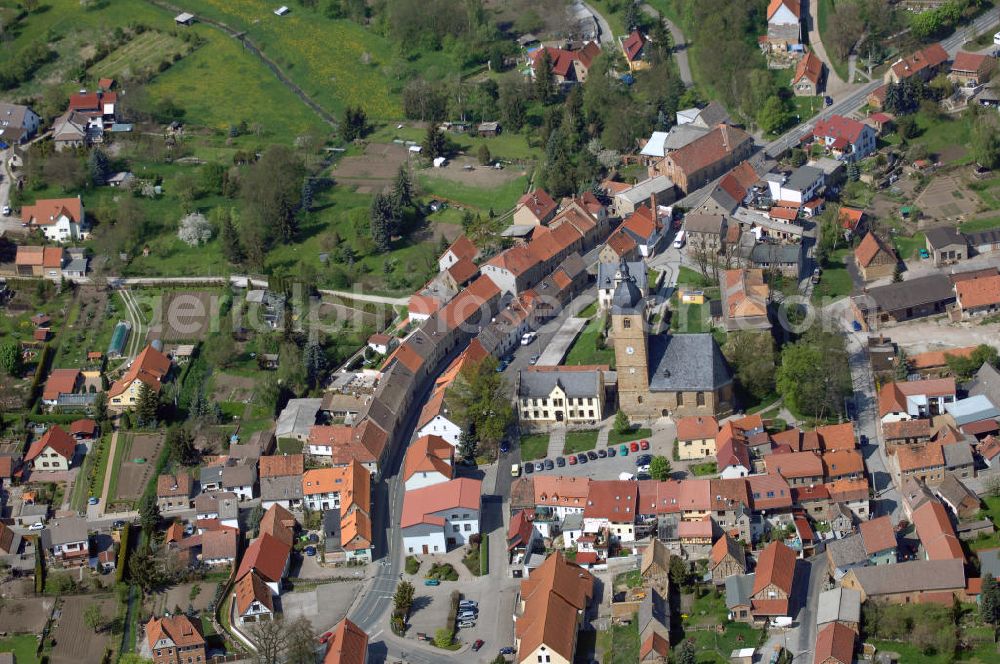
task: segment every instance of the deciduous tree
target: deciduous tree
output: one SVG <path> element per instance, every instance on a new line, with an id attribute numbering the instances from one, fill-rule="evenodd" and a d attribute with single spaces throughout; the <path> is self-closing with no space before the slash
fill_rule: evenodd
<path id="1" fill-rule="evenodd" d="M 669 479 L 672 469 L 670 460 L 663 456 L 656 456 L 651 459 L 650 464 L 649 473 L 652 479 L 659 481 L 665 481 Z"/>

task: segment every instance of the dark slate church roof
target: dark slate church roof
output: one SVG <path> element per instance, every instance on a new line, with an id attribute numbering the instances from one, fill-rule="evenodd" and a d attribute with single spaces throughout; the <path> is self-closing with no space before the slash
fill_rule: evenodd
<path id="1" fill-rule="evenodd" d="M 732 382 L 732 373 L 712 335 L 708 333 L 693 334 L 662 335 L 650 337 L 650 391 L 656 392 L 679 391 L 712 391 Z"/>

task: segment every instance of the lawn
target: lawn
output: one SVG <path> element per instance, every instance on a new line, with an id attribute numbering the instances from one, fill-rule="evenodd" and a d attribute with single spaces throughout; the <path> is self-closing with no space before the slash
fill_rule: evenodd
<path id="1" fill-rule="evenodd" d="M 903 260 L 907 260 L 917 258 L 919 250 L 926 248 L 925 235 L 923 232 L 919 232 L 911 237 L 900 235 L 894 235 L 893 240 L 894 246 L 897 252 Z"/>
<path id="2" fill-rule="evenodd" d="M 707 299 L 703 304 L 681 303 L 675 294 L 671 301 L 671 307 L 673 311 L 673 316 L 671 320 L 671 329 L 678 333 L 701 333 L 709 330 L 709 300 Z"/>
<path id="3" fill-rule="evenodd" d="M 275 142 L 291 143 L 296 136 L 308 133 L 326 135 L 332 129 L 280 82 L 270 71 L 236 42 L 204 26 L 200 32 L 210 41 L 153 79 L 147 87 L 149 94 L 156 99 L 171 99 L 184 109 L 186 121 L 222 130 L 245 121 L 251 125 L 258 124 L 263 128 L 263 135 Z M 220 61 L 227 64 L 223 67 L 219 66 Z"/>
<path id="4" fill-rule="evenodd" d="M 549 434 L 532 434 L 530 435 L 523 435 L 520 440 L 521 456 L 522 460 L 532 460 L 544 458 L 547 454 L 549 439 Z"/>
<path id="5" fill-rule="evenodd" d="M 973 551 L 1000 547 L 1000 532 L 995 532 L 988 536 L 981 536 L 968 542 L 970 547 Z M 993 521 L 994 525 L 1000 524 L 1000 498 L 994 497 L 983 497 L 983 503 L 987 506 L 981 513 Z"/>
<path id="6" fill-rule="evenodd" d="M 312 11 L 297 2 L 288 15 L 281 17 L 273 15 L 274 5 L 264 0 L 206 0 L 197 7 L 198 13 L 224 22 L 231 27 L 246 32 L 250 39 L 285 71 L 288 76 L 325 109 L 337 115 L 348 105 L 360 105 L 373 118 L 394 118 L 402 115 L 398 97 L 391 89 L 390 76 L 405 81 L 406 63 L 400 61 L 390 40 L 349 20 L 331 20 L 323 12 L 326 2 Z M 243 95 L 248 103 L 259 103 L 259 95 Z"/>
<path id="7" fill-rule="evenodd" d="M 730 661 L 729 656 L 732 651 L 740 648 L 757 646 L 760 642 L 763 631 L 742 623 L 726 622 L 722 634 L 717 633 L 714 627 L 691 632 L 686 635 L 694 639 L 698 653 L 697 663 L 701 664 L 714 663 L 726 664 Z"/>
<path id="8" fill-rule="evenodd" d="M 640 646 L 637 619 L 633 619 L 630 623 L 623 625 L 613 625 L 607 630 L 598 632 L 597 639 L 597 650 L 603 654 L 602 660 L 603 664 L 633 664 L 639 661 L 639 650 Z"/>
<path id="9" fill-rule="evenodd" d="M 17 663 L 20 664 L 32 664 L 39 661 L 36 656 L 36 652 L 38 641 L 38 636 L 31 634 L 10 636 L 0 640 L 0 652 L 13 652 Z"/>
<path id="10" fill-rule="evenodd" d="M 711 476 L 717 474 L 718 470 L 716 462 L 706 462 L 704 463 L 695 464 L 689 467 L 690 472 L 696 476 Z"/>
<path id="11" fill-rule="evenodd" d="M 524 194 L 528 184 L 527 176 L 522 175 L 497 188 L 489 189 L 464 185 L 443 177 L 421 172 L 417 177 L 417 181 L 426 195 L 447 199 L 480 211 L 485 215 L 491 209 L 498 215 L 513 208 L 519 198 Z"/>
<path id="12" fill-rule="evenodd" d="M 117 485 L 120 472 L 123 461 L 128 458 L 127 453 L 131 449 L 132 439 L 131 434 L 119 433 L 114 457 L 111 462 L 112 464 L 112 471 L 108 480 L 108 486 L 107 497 L 108 503 L 112 503 L 117 502 Z M 102 477 L 100 481 L 102 488 L 104 479 Z"/>
<path id="13" fill-rule="evenodd" d="M 608 443 L 609 445 L 613 445 L 640 439 L 651 437 L 651 429 L 647 428 L 633 428 L 622 434 L 619 433 L 613 430 L 609 432 Z"/>
<path id="14" fill-rule="evenodd" d="M 985 218 L 968 221 L 961 224 L 960 223 L 959 230 L 966 233 L 996 229 L 996 228 L 1000 227 L 1000 217 L 993 217 L 991 218 Z"/>
<path id="15" fill-rule="evenodd" d="M 598 430 L 588 430 L 584 431 L 567 431 L 566 438 L 563 450 L 564 455 L 575 454 L 594 449 L 596 446 L 598 435 Z"/>
<path id="16" fill-rule="evenodd" d="M 851 248 L 842 248 L 832 252 L 823 265 L 820 283 L 815 286 L 813 292 L 814 301 L 821 298 L 839 299 L 850 294 L 853 287 L 852 279 L 847 269 L 845 261 L 851 259 L 852 253 Z"/>
<path id="17" fill-rule="evenodd" d="M 681 266 L 678 272 L 677 285 L 705 286 L 713 285 L 710 280 L 699 272 L 685 266 Z"/>
<path id="18" fill-rule="evenodd" d="M 615 365 L 615 353 L 612 344 L 605 347 L 598 347 L 598 343 L 602 343 L 601 334 L 604 323 L 604 317 L 599 316 L 591 319 L 577 337 L 568 351 L 564 363 L 566 365 L 608 365 L 613 369 Z"/>
<path id="19" fill-rule="evenodd" d="M 925 113 L 921 112 L 914 115 L 919 131 L 918 137 L 909 140 L 911 144 L 924 144 L 929 154 L 938 155 L 947 148 L 966 145 L 970 141 L 971 121 L 965 114 L 960 115 L 953 119 L 946 117 L 930 117 Z"/>

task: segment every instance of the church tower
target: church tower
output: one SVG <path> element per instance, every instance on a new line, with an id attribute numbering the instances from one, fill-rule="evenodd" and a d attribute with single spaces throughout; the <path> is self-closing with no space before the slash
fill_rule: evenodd
<path id="1" fill-rule="evenodd" d="M 621 279 L 613 294 L 611 306 L 612 331 L 615 350 L 619 400 L 619 408 L 631 416 L 641 417 L 643 411 L 648 408 L 649 387 L 648 348 L 644 300 L 624 259 L 620 265 Z"/>

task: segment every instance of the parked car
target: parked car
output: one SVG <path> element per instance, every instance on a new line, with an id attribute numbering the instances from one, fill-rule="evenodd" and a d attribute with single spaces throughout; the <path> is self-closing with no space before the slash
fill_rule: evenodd
<path id="1" fill-rule="evenodd" d="M 919 255 L 921 259 L 926 259 L 930 258 L 930 255 L 927 249 L 923 248 L 919 249 Z"/>
<path id="2" fill-rule="evenodd" d="M 477 652 L 483 647 L 484 643 L 483 639 L 478 639 L 473 643 L 472 647 L 472 651 Z"/>
<path id="3" fill-rule="evenodd" d="M 545 466 L 543 462 L 537 462 L 535 465 L 535 470 L 536 472 L 540 472 L 544 470 Z"/>
<path id="4" fill-rule="evenodd" d="M 635 462 L 637 466 L 648 465 L 651 461 L 651 455 L 643 454 L 636 457 Z"/>
<path id="5" fill-rule="evenodd" d="M 856 320 L 855 320 L 853 321 L 852 322 L 852 328 L 855 332 L 859 332 L 862 331 L 862 326 L 860 322 Z"/>
<path id="6" fill-rule="evenodd" d="M 616 448 L 612 446 L 607 449 L 607 456 L 610 457 L 615 457 L 616 455 Z"/>
<path id="7" fill-rule="evenodd" d="M 317 552 L 316 546 L 309 546 L 305 547 L 304 552 L 306 556 L 311 557 L 315 556 Z"/>
<path id="8" fill-rule="evenodd" d="M 427 586 L 439 586 L 440 584 L 441 583 L 439 579 L 433 578 L 429 578 L 424 580 L 424 585 Z"/>
<path id="9" fill-rule="evenodd" d="M 457 618 L 461 621 L 466 620 L 475 620 L 477 617 L 477 612 L 469 610 L 459 611 Z"/>
<path id="10" fill-rule="evenodd" d="M 3 205 L 2 212 L 3 216 L 10 216 L 12 213 L 11 207 L 7 205 Z"/>
<path id="11" fill-rule="evenodd" d="M 43 530 L 45 527 L 44 523 L 38 522 L 31 524 L 28 528 L 29 531 L 34 531 Z"/>
<path id="12" fill-rule="evenodd" d="M 539 355 L 532 355 L 529 360 L 529 364 L 531 365 L 535 365 L 538 361 L 539 359 Z"/>
<path id="13" fill-rule="evenodd" d="M 554 469 L 555 465 L 552 459 L 546 459 L 544 463 L 544 466 L 545 470 L 550 470 Z"/>
<path id="14" fill-rule="evenodd" d="M 556 465 L 561 468 L 561 467 L 565 467 L 566 463 L 566 461 L 564 457 L 557 457 L 555 461 Z"/>
<path id="15" fill-rule="evenodd" d="M 870 442 L 867 436 L 863 434 L 862 433 L 859 437 L 859 441 L 861 445 L 866 445 Z"/>
<path id="16" fill-rule="evenodd" d="M 579 462 L 579 463 L 583 464 L 587 463 L 588 459 L 586 454 L 580 453 L 576 457 Z"/>
<path id="17" fill-rule="evenodd" d="M 474 609 L 472 610 L 478 609 L 478 602 L 471 600 L 466 599 L 459 602 L 459 609 Z"/>
<path id="18" fill-rule="evenodd" d="M 619 446 L 619 451 L 622 456 L 627 456 L 629 451 L 629 448 L 627 444 L 623 443 Z"/>
<path id="19" fill-rule="evenodd" d="M 608 455 L 607 450 L 606 450 L 602 448 L 602 449 L 597 450 L 597 456 L 600 458 L 606 458 Z"/>
<path id="20" fill-rule="evenodd" d="M 190 536 L 194 535 L 195 531 L 195 527 L 194 524 L 187 524 L 189 525 L 185 526 L 184 531 L 183 531 L 186 536 Z"/>
<path id="21" fill-rule="evenodd" d="M 640 474 L 648 474 L 650 469 L 650 468 L 649 464 L 645 464 L 637 467 L 637 472 Z"/>
<path id="22" fill-rule="evenodd" d="M 640 448 L 643 450 L 649 450 L 650 448 L 650 444 L 648 440 L 644 439 L 640 441 Z"/>
<path id="23" fill-rule="evenodd" d="M 500 445 L 499 449 L 501 454 L 505 454 L 509 452 L 510 448 L 509 442 L 505 441 L 500 444 Z"/>
<path id="24" fill-rule="evenodd" d="M 88 498 L 88 504 L 91 505 L 97 505 L 99 502 L 99 498 L 95 497 L 96 496 L 92 496 Z"/>
<path id="25" fill-rule="evenodd" d="M 534 470 L 534 468 L 533 463 L 529 462 L 528 462 L 524 464 L 523 470 L 525 474 L 531 474 Z"/>
<path id="26" fill-rule="evenodd" d="M 576 465 L 578 462 L 576 456 L 570 456 L 569 455 L 568 460 L 569 465 Z"/>
<path id="27" fill-rule="evenodd" d="M 112 526 L 112 530 L 118 531 L 119 530 L 123 529 L 125 524 L 125 521 L 121 520 L 117 520 L 113 522 Z"/>
<path id="28" fill-rule="evenodd" d="M 318 638 L 318 642 L 321 644 L 325 644 L 329 640 L 333 633 L 332 631 L 327 631 Z"/>
<path id="29" fill-rule="evenodd" d="M 587 458 L 590 460 L 597 460 L 598 458 L 597 453 L 592 450 L 587 452 L 586 451 Z"/>
<path id="30" fill-rule="evenodd" d="M 461 621 L 457 623 L 458 628 L 475 628 L 475 621 L 465 620 L 466 621 Z"/>
<path id="31" fill-rule="evenodd" d="M 509 647 L 504 647 L 499 650 L 499 655 L 512 655 L 516 654 L 516 648 L 508 646 Z"/>
<path id="32" fill-rule="evenodd" d="M 635 452 L 639 451 L 639 443 L 636 441 L 632 441 L 629 446 L 631 452 Z"/>
<path id="33" fill-rule="evenodd" d="M 824 96 L 824 102 L 826 106 L 829 106 L 833 104 L 833 100 L 831 96 Z"/>

